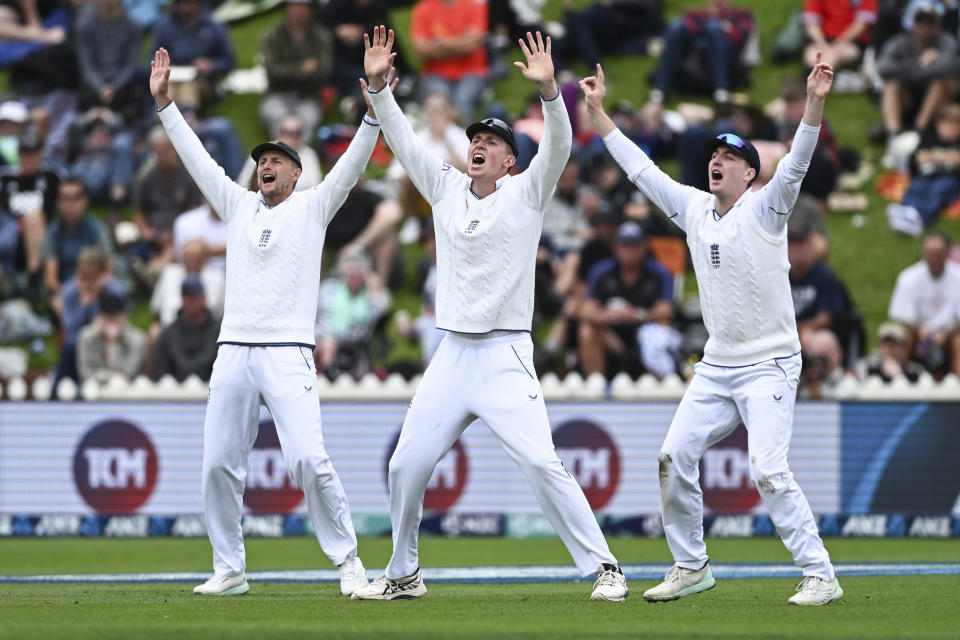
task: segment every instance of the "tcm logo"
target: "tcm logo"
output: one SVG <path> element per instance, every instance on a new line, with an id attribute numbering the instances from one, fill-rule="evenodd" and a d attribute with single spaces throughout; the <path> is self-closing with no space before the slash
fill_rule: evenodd
<path id="1" fill-rule="evenodd" d="M 759 502 L 760 497 L 753 484 L 750 474 L 747 431 L 741 423 L 729 436 L 707 451 L 700 462 L 700 478 L 705 507 L 714 513 L 727 514 L 750 513 Z"/>
<path id="2" fill-rule="evenodd" d="M 423 507 L 424 511 L 445 512 L 455 505 L 460 498 L 466 486 L 468 471 L 468 464 L 466 452 L 462 442 L 458 439 L 444 455 L 437 464 L 428 482 L 425 493 Z M 394 439 L 388 451 L 384 468 L 385 478 L 388 478 L 389 461 L 395 450 L 400 436 L 399 432 Z"/>
<path id="3" fill-rule="evenodd" d="M 592 510 L 599 510 L 611 500 L 617 489 L 620 477 L 620 456 L 614 443 L 605 430 L 594 423 L 586 420 L 572 420 L 563 424 L 552 433 L 556 450 L 566 469 L 577 481 L 583 490 Z"/>
<path id="4" fill-rule="evenodd" d="M 121 420 L 107 420 L 92 427 L 83 437 L 77 446 L 73 461 L 73 474 L 76 487 L 84 501 L 98 513 L 121 514 L 133 513 L 147 501 L 155 488 L 158 472 L 158 459 L 155 449 L 147 435 L 134 424 Z"/>
<path id="5" fill-rule="evenodd" d="M 303 493 L 288 474 L 273 419 L 268 418 L 260 421 L 258 435 L 248 458 L 248 469 L 243 500 L 245 505 L 250 512 L 256 514 L 283 514 L 288 513 L 298 506 L 303 499 Z"/>

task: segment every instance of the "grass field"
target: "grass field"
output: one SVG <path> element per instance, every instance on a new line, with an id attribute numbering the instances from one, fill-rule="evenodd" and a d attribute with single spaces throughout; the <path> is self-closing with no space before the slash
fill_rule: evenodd
<path id="1" fill-rule="evenodd" d="M 589 602 L 591 581 L 521 584 L 430 584 L 429 568 L 482 565 L 570 565 L 569 556 L 557 539 L 514 540 L 482 538 L 440 539 L 424 538 L 421 557 L 429 592 L 422 600 L 386 603 L 354 602 L 340 596 L 335 583 L 272 583 L 251 581 L 251 593 L 244 597 L 216 599 L 192 597 L 190 582 L 117 584 L 0 584 L 0 638 L 192 638 L 197 637 L 302 638 L 596 638 L 619 637 L 674 638 L 793 638 L 954 638 L 958 635 L 960 575 L 919 576 L 841 577 L 846 597 L 830 607 L 807 609 L 785 605 L 797 579 L 719 579 L 715 590 L 672 603 L 649 605 L 640 596 L 655 581 L 631 580 L 632 596 L 623 604 Z M 210 556 L 207 540 L 0 539 L 0 577 L 35 574 L 206 571 Z M 827 539 L 834 562 L 960 562 L 960 540 Z M 248 570 L 330 568 L 314 541 L 305 538 L 248 540 Z M 778 539 L 715 539 L 708 542 L 714 563 L 790 563 Z M 611 547 L 624 564 L 670 562 L 663 539 L 611 538 Z M 389 539 L 361 539 L 360 552 L 368 566 L 382 568 L 391 552 Z"/>

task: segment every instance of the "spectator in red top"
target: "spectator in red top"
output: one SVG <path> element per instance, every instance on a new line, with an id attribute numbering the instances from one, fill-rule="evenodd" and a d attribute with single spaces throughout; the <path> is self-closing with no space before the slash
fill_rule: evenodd
<path id="1" fill-rule="evenodd" d="M 411 19 L 412 46 L 422 62 L 421 91 L 422 96 L 438 93 L 446 95 L 457 110 L 460 122 L 470 122 L 487 82 L 489 67 L 485 42 L 488 30 L 488 5 L 477 0 L 419 0 L 413 8 Z"/>
<path id="2" fill-rule="evenodd" d="M 714 100 L 721 105 L 728 102 L 737 60 L 745 44 L 755 28 L 754 18 L 749 10 L 730 7 L 728 0 L 708 0 L 707 8 L 687 11 L 683 16 L 669 25 L 665 33 L 664 49 L 655 75 L 654 88 L 650 95 L 650 101 L 655 104 L 662 104 L 674 80 L 675 73 L 691 47 L 706 48 L 712 76 Z"/>
<path id="3" fill-rule="evenodd" d="M 815 64 L 817 53 L 822 52 L 822 62 L 832 65 L 836 69 L 859 63 L 863 50 L 870 41 L 870 28 L 877 20 L 877 0 L 804 0 L 803 17 L 810 43 L 805 50 L 803 59 L 806 66 L 812 68 Z"/>

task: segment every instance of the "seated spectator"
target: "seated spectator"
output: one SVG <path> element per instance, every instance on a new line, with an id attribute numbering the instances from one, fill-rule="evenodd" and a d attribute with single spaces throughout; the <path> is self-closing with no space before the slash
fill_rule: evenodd
<path id="1" fill-rule="evenodd" d="M 384 0 L 326 0 L 315 12 L 317 21 L 333 32 L 334 38 L 332 80 L 339 95 L 346 100 L 342 107 L 350 103 L 358 107 L 363 104 L 357 79 L 364 76 L 362 61 L 364 56 L 363 34 L 369 31 L 371 25 L 392 24 L 390 12 L 395 3 Z M 413 76 L 406 65 L 405 56 L 398 56 L 395 60 L 395 66 L 401 79 L 401 85 L 397 89 L 398 95 L 404 92 L 405 76 Z M 395 50 L 405 50 L 399 44 L 401 34 L 395 34 Z M 354 107 L 348 107 L 345 111 L 352 111 Z"/>
<path id="2" fill-rule="evenodd" d="M 808 229 L 795 226 L 788 230 L 788 257 L 790 264 L 789 277 L 798 331 L 801 341 L 809 334 L 822 329 L 831 330 L 843 314 L 844 306 L 842 287 L 834 272 L 824 263 L 815 259 L 814 249 Z"/>
<path id="3" fill-rule="evenodd" d="M 188 107 L 199 109 L 211 102 L 216 95 L 216 83 L 235 67 L 235 57 L 229 34 L 224 26 L 213 18 L 206 9 L 202 0 L 174 0 L 172 11 L 155 26 L 152 52 L 163 46 L 169 52 L 172 69 L 169 91 L 171 97 L 181 108 Z"/>
<path id="4" fill-rule="evenodd" d="M 153 379 L 158 380 L 166 375 L 170 375 L 179 382 L 194 374 L 205 382 L 209 381 L 218 347 L 217 340 L 220 328 L 220 323 L 207 307 L 203 284 L 200 278 L 195 275 L 191 275 L 184 279 L 181 288 L 182 306 L 175 320 L 163 329 L 152 351 L 152 364 L 151 371 Z"/>
<path id="5" fill-rule="evenodd" d="M 557 272 L 557 261 L 555 257 L 555 248 L 548 235 L 542 234 L 539 241 L 538 249 L 535 260 L 534 281 L 534 302 L 532 326 L 535 332 L 549 320 L 555 318 L 562 308 L 564 301 L 564 296 L 556 288 Z"/>
<path id="6" fill-rule="evenodd" d="M 137 63 L 139 56 L 141 37 L 139 26 L 127 16 L 121 0 L 95 0 L 95 8 L 78 21 L 75 46 L 83 83 L 80 94 L 80 108 L 84 110 L 94 107 L 103 107 L 122 114 L 130 124 L 138 117 L 142 106 L 142 93 L 137 83 Z"/>
<path id="7" fill-rule="evenodd" d="M 99 313 L 91 323 L 80 331 L 77 346 L 77 361 L 81 384 L 92 379 L 102 384 L 111 378 L 118 375 L 130 382 L 142 372 L 147 345 L 146 335 L 140 330 L 130 324 L 127 316 L 128 302 L 125 295 L 106 289 L 99 297 Z"/>
<path id="8" fill-rule="evenodd" d="M 643 230 L 637 222 L 627 221 L 618 228 L 613 260 L 596 265 L 588 277 L 587 296 L 578 312 L 579 325 L 578 332 L 580 366 L 585 377 L 597 371 L 609 379 L 623 370 L 636 378 L 642 371 L 638 357 L 637 330 L 641 324 L 647 321 L 649 311 L 657 301 L 672 299 L 672 278 L 665 268 L 648 255 L 648 248 Z"/>
<path id="9" fill-rule="evenodd" d="M 804 50 L 803 59 L 806 67 L 812 68 L 815 64 L 818 51 L 822 55 L 821 60 L 837 69 L 857 64 L 861 59 L 863 51 L 870 42 L 870 29 L 877 19 L 877 0 L 804 0 L 803 17 L 810 44 Z"/>
<path id="10" fill-rule="evenodd" d="M 806 399 L 842 400 L 854 397 L 859 387 L 855 377 L 844 370 L 842 366 L 843 354 L 835 334 L 827 329 L 818 329 L 808 334 L 801 341 L 803 363 L 798 391 L 798 397 Z"/>
<path id="11" fill-rule="evenodd" d="M 17 266 L 28 275 L 28 291 L 41 289 L 43 277 L 41 252 L 47 226 L 52 221 L 56 206 L 58 187 L 65 174 L 61 167 L 45 158 L 43 139 L 32 133 L 26 133 L 19 141 L 19 167 L 0 167 L 0 209 L 12 215 L 17 221 L 21 231 L 21 248 L 22 262 Z"/>
<path id="12" fill-rule="evenodd" d="M 655 302 L 649 312 L 648 321 L 639 327 L 637 338 L 641 362 L 644 368 L 658 379 L 662 379 L 672 374 L 676 375 L 682 371 L 683 361 L 681 349 L 683 342 L 683 335 L 673 326 L 674 312 L 673 304 L 668 300 L 662 299 Z"/>
<path id="13" fill-rule="evenodd" d="M 488 13 L 486 4 L 477 0 L 420 0 L 414 5 L 411 16 L 411 36 L 413 48 L 422 63 L 420 93 L 424 97 L 437 92 L 447 95 L 457 111 L 460 123 L 470 122 L 486 87 L 489 68 L 485 42 L 488 30 Z"/>
<path id="14" fill-rule="evenodd" d="M 650 100 L 661 105 L 677 79 L 677 71 L 688 55 L 697 55 L 700 62 L 697 66 L 705 69 L 709 68 L 714 101 L 719 104 L 727 103 L 738 73 L 744 73 L 738 66 L 740 54 L 755 29 L 753 14 L 749 10 L 730 7 L 728 0 L 706 0 L 707 8 L 690 10 L 669 25 L 666 30 L 664 48 L 655 74 L 654 87 L 650 95 Z M 698 53 L 691 54 L 691 49 Z"/>
<path id="15" fill-rule="evenodd" d="M 425 255 L 418 267 L 418 282 L 422 283 L 420 287 L 421 295 L 421 314 L 412 320 L 407 313 L 400 311 L 395 315 L 395 328 L 398 335 L 414 340 L 420 346 L 421 362 L 416 370 L 420 372 L 424 371 L 438 348 L 446 332 L 436 327 L 436 293 L 437 283 L 436 260 L 436 242 L 433 224 L 426 224 L 421 231 L 421 243 L 424 249 Z"/>
<path id="16" fill-rule="evenodd" d="M 283 21 L 266 32 L 261 39 L 261 51 L 268 82 L 268 89 L 260 104 L 260 116 L 265 128 L 269 130 L 286 115 L 296 114 L 300 118 L 306 131 L 304 138 L 312 136 L 322 119 L 321 89 L 328 83 L 333 63 L 333 37 L 328 29 L 312 17 L 312 0 L 285 0 Z"/>
<path id="17" fill-rule="evenodd" d="M 18 251 L 21 244 L 21 233 L 17 220 L 4 211 L 0 211 L 0 302 L 23 293 L 25 283 L 22 271 L 17 267 Z"/>
<path id="18" fill-rule="evenodd" d="M 41 13 L 38 9 L 38 4 L 36 0 L 23 0 L 23 1 L 0 6 L 0 40 L 8 40 L 35 43 L 41 45 L 53 45 L 63 42 L 66 36 L 66 29 L 62 26 L 45 26 L 41 20 Z M 4 60 L 8 65 L 10 60 Z"/>
<path id="19" fill-rule="evenodd" d="M 68 147 L 67 154 L 71 173 L 83 181 L 92 200 L 98 204 L 106 204 L 116 209 L 127 201 L 136 165 L 133 135 L 123 125 L 120 116 L 104 107 L 95 107 L 78 117 L 71 126 L 71 143 Z"/>
<path id="20" fill-rule="evenodd" d="M 205 245 L 207 256 L 207 265 L 216 268 L 225 274 L 226 264 L 225 256 L 226 252 L 227 233 L 226 226 L 209 204 L 205 199 L 202 205 L 179 214 L 174 223 L 173 234 L 173 244 L 174 260 L 183 263 L 183 250 L 187 243 L 193 240 L 198 240 Z"/>
<path id="21" fill-rule="evenodd" d="M 67 178 L 58 187 L 58 204 L 60 216 L 50 227 L 47 233 L 43 250 L 46 288 L 49 295 L 58 295 L 62 285 L 73 277 L 79 255 L 87 247 L 97 247 L 108 257 L 113 255 L 112 242 L 109 231 L 104 224 L 89 212 L 89 201 L 84 183 L 76 178 Z"/>
<path id="22" fill-rule="evenodd" d="M 374 271 L 383 283 L 389 282 L 393 268 L 397 245 L 396 228 L 402 216 L 398 203 L 392 199 L 385 198 L 366 187 L 362 177 L 348 195 L 346 200 L 328 225 L 324 245 L 328 256 L 336 254 L 338 258 L 349 253 L 364 252 L 371 256 Z"/>
<path id="23" fill-rule="evenodd" d="M 938 110 L 933 129 L 923 133 L 919 146 L 911 157 L 910 164 L 911 173 L 910 184 L 900 204 L 892 203 L 887 206 L 888 219 L 901 218 L 899 230 L 916 230 L 918 236 L 924 226 L 932 225 L 938 218 L 941 211 L 960 197 L 960 103 L 946 103 Z"/>
<path id="24" fill-rule="evenodd" d="M 151 297 L 150 306 L 160 327 L 169 326 L 176 318 L 182 306 L 181 289 L 184 282 L 191 277 L 198 277 L 204 286 L 205 302 L 218 320 L 222 318 L 225 293 L 225 271 L 216 266 L 208 264 L 206 246 L 201 239 L 192 239 L 183 246 L 182 262 L 170 262 L 163 270 Z M 158 330 L 153 328 L 152 334 Z"/>
<path id="25" fill-rule="evenodd" d="M 224 170 L 227 176 L 235 179 L 241 170 L 247 154 L 233 125 L 229 118 L 220 116 L 212 116 L 200 118 L 197 111 L 184 107 L 181 112 L 185 120 L 197 135 L 204 147 L 211 156 Z"/>
<path id="26" fill-rule="evenodd" d="M 566 34 L 561 49 L 570 62 L 580 60 L 591 70 L 601 63 L 603 55 L 641 55 L 646 53 L 650 40 L 659 35 L 663 27 L 663 0 L 613 0 L 594 2 L 580 9 L 567 11 L 564 20 Z M 515 43 L 517 38 L 524 35 L 525 31 L 512 36 L 511 43 Z"/>
<path id="27" fill-rule="evenodd" d="M 941 31 L 940 17 L 931 4 L 916 7 L 911 32 L 897 35 L 889 40 L 880 52 L 877 62 L 877 70 L 883 81 L 881 108 L 887 137 L 893 137 L 905 128 L 923 131 L 929 126 L 941 105 L 951 100 L 956 93 L 957 44 L 956 37 Z"/>
<path id="28" fill-rule="evenodd" d="M 939 231 L 930 231 L 924 239 L 922 260 L 899 273 L 893 292 L 888 313 L 890 319 L 903 323 L 908 331 L 908 351 L 910 358 L 920 363 L 936 378 L 942 378 L 948 371 L 960 376 L 960 265 L 948 259 L 951 243 L 949 236 Z"/>
<path id="29" fill-rule="evenodd" d="M 369 351 L 369 344 L 375 326 L 380 317 L 389 309 L 391 297 L 381 280 L 370 268 L 369 261 L 363 253 L 344 253 L 338 260 L 336 277 L 326 279 L 321 284 L 316 324 L 317 345 L 314 353 L 317 369 L 332 380 L 342 373 L 349 373 L 357 380 L 371 370 L 372 366 Z"/>
<path id="30" fill-rule="evenodd" d="M 162 129 L 156 128 L 150 134 L 153 164 L 135 180 L 132 193 L 133 217 L 140 234 L 140 244 L 136 247 L 134 259 L 131 266 L 142 287 L 151 290 L 161 271 L 173 259 L 172 236 L 173 224 L 178 214 L 199 205 L 203 199 L 193 180 L 182 165 L 171 143 Z"/>
<path id="31" fill-rule="evenodd" d="M 556 189 L 545 210 L 542 236 L 549 238 L 556 260 L 556 272 L 555 285 L 558 293 L 565 295 L 571 292 L 576 282 L 576 275 L 580 260 L 580 252 L 586 240 L 593 235 L 585 211 L 583 199 L 586 188 L 580 183 L 579 175 L 580 171 L 579 163 L 571 157 L 560 177 Z"/>
<path id="32" fill-rule="evenodd" d="M 122 294 L 122 288 L 112 277 L 112 270 L 109 258 L 99 247 L 91 246 L 80 251 L 73 277 L 65 282 L 58 295 L 54 297 L 51 305 L 57 315 L 61 331 L 60 358 L 57 364 L 54 379 L 54 389 L 59 380 L 65 377 L 78 381 L 76 350 L 80 331 L 91 322 L 98 312 L 100 295 L 107 289 L 118 294 Z"/>
<path id="33" fill-rule="evenodd" d="M 862 361 L 859 366 L 860 378 L 864 380 L 871 376 L 877 376 L 887 383 L 898 377 L 902 376 L 912 383 L 916 382 L 924 371 L 923 367 L 918 363 L 910 361 L 908 349 L 908 333 L 904 326 L 895 322 L 885 322 L 878 328 L 878 346 L 874 353 Z"/>
<path id="34" fill-rule="evenodd" d="M 307 142 L 308 136 L 303 120 L 297 114 L 290 114 L 275 121 L 278 125 L 272 129 L 274 139 L 284 142 L 296 150 L 301 160 L 302 171 L 295 187 L 297 191 L 305 190 L 318 185 L 322 179 L 321 163 L 317 154 Z M 238 184 L 246 186 L 253 191 L 259 191 L 256 175 L 256 162 L 248 155 L 237 179 Z"/>

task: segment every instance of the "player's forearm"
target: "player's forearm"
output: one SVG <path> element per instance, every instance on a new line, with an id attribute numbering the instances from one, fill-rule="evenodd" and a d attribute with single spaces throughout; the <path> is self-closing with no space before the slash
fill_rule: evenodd
<path id="1" fill-rule="evenodd" d="M 587 113 L 591 123 L 597 131 L 601 137 L 605 139 L 611 133 L 617 129 L 616 125 L 601 106 L 594 106 L 587 102 Z"/>
<path id="2" fill-rule="evenodd" d="M 816 97 L 808 94 L 805 106 L 802 122 L 811 127 L 819 127 L 822 121 L 825 99 Z"/>
<path id="3" fill-rule="evenodd" d="M 365 117 L 361 123 L 357 132 L 344 154 L 339 158 L 322 184 L 329 200 L 324 204 L 330 215 L 339 209 L 346 197 L 366 168 L 380 132 L 379 124 L 374 120 Z"/>

